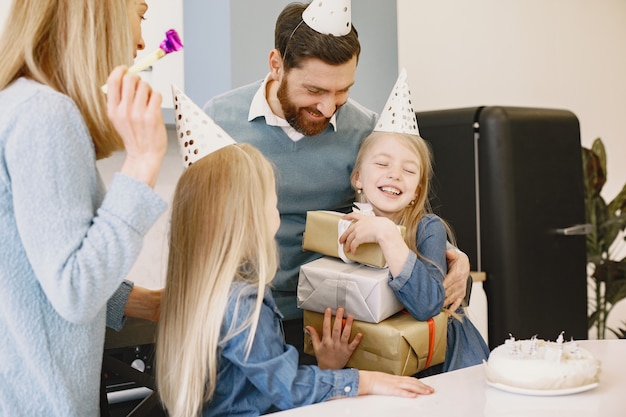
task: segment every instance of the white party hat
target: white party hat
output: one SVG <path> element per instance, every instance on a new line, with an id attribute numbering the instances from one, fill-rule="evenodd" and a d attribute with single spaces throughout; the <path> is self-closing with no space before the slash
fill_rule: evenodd
<path id="1" fill-rule="evenodd" d="M 302 19 L 309 27 L 322 34 L 330 34 L 336 36 L 344 36 L 350 33 L 352 27 L 351 22 L 351 0 L 313 0 L 302 14 Z"/>
<path id="2" fill-rule="evenodd" d="M 236 143 L 223 129 L 219 126 L 198 106 L 176 86 L 172 85 L 172 91 L 174 106 L 176 127 L 178 144 L 184 167 L 186 168 L 203 157 L 225 146 Z"/>
<path id="3" fill-rule="evenodd" d="M 419 136 L 419 131 L 415 113 L 413 109 L 411 98 L 410 89 L 407 82 L 406 70 L 403 68 L 390 95 L 382 112 L 374 130 L 377 131 L 399 133 L 405 133 Z"/>

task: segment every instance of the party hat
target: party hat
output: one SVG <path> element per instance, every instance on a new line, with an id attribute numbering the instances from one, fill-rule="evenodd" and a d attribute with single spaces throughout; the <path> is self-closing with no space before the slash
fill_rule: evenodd
<path id="1" fill-rule="evenodd" d="M 419 131 L 415 113 L 412 106 L 410 90 L 407 81 L 406 69 L 402 70 L 390 95 L 382 112 L 374 130 L 377 131 L 399 133 L 405 133 L 419 136 Z"/>
<path id="2" fill-rule="evenodd" d="M 309 27 L 322 34 L 330 34 L 336 36 L 344 36 L 351 32 L 351 0 L 313 0 L 302 14 L 302 19 Z"/>
<path id="3" fill-rule="evenodd" d="M 172 90 L 174 105 L 177 138 L 184 167 L 187 168 L 193 163 L 205 156 L 225 146 L 236 143 L 226 132 L 213 121 L 210 117 L 176 86 L 172 85 Z"/>

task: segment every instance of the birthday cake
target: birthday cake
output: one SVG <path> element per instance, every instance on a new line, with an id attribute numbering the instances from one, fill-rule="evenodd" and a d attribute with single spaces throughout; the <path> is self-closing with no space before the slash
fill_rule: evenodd
<path id="1" fill-rule="evenodd" d="M 594 358 L 590 352 L 581 347 L 574 341 L 564 343 L 562 333 L 556 342 L 542 340 L 535 337 L 528 340 L 516 340 L 512 337 L 496 348 L 491 352 L 485 365 L 486 375 L 489 382 L 518 388 L 534 390 L 559 390 L 586 386 L 597 382 L 600 371 L 600 361 Z"/>

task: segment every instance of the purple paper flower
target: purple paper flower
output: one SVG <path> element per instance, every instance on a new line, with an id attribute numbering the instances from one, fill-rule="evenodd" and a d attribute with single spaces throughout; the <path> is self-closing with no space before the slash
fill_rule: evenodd
<path id="1" fill-rule="evenodd" d="M 160 45 L 159 47 L 167 54 L 173 52 L 181 50 L 183 47 L 183 45 L 178 34 L 174 29 L 171 29 L 166 32 L 166 37 Z"/>

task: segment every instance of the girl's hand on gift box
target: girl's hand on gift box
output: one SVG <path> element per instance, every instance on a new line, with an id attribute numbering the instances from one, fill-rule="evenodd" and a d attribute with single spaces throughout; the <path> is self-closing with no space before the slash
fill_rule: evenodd
<path id="1" fill-rule="evenodd" d="M 392 276 L 395 277 L 400 274 L 405 263 L 408 258 L 410 251 L 396 225 L 393 221 L 386 217 L 382 216 L 369 216 L 354 212 L 346 214 L 341 218 L 344 220 L 349 220 L 353 222 L 344 233 L 339 237 L 339 243 L 343 244 L 345 253 L 355 252 L 360 245 L 366 243 L 376 243 L 380 246 Z"/>
<path id="2" fill-rule="evenodd" d="M 317 359 L 318 365 L 321 369 L 343 369 L 354 351 L 358 346 L 362 338 L 362 334 L 358 332 L 350 342 L 353 320 L 353 316 L 349 315 L 344 319 L 343 316 L 344 312 L 344 308 L 338 308 L 336 317 L 332 325 L 332 310 L 328 307 L 325 311 L 321 338 L 313 326 L 306 326 L 305 328 L 310 334 L 315 355 Z"/>
<path id="3" fill-rule="evenodd" d="M 360 378 L 359 383 L 358 395 L 385 395 L 411 398 L 416 397 L 420 394 L 432 394 L 435 389 L 425 384 L 415 377 L 405 376 L 398 376 L 380 372 L 366 371 L 359 371 Z"/>

